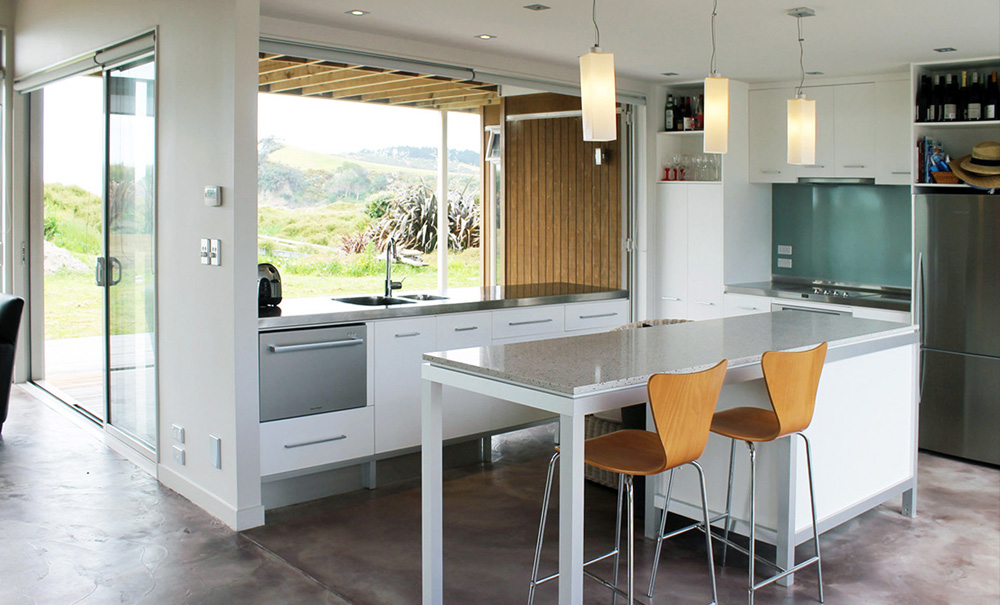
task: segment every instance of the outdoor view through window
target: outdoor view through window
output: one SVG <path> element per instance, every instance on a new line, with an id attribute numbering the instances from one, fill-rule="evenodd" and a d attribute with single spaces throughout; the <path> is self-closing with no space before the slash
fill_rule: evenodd
<path id="1" fill-rule="evenodd" d="M 280 269 L 284 298 L 352 294 L 374 294 L 383 292 L 385 276 L 385 243 L 390 236 L 396 240 L 398 252 L 393 261 L 393 280 L 403 279 L 404 291 L 429 290 L 438 288 L 437 200 L 442 121 L 440 111 L 264 93 L 259 95 L 258 126 L 258 259 Z M 447 287 L 481 286 L 480 231 L 481 168 L 479 151 L 482 129 L 478 113 L 448 112 L 448 181 L 449 219 Z"/>

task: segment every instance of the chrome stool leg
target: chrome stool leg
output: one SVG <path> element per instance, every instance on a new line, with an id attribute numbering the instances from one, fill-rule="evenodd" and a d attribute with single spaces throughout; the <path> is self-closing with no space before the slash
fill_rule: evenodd
<path id="1" fill-rule="evenodd" d="M 665 525 L 668 514 L 671 496 L 673 477 L 675 469 L 671 469 L 668 474 L 668 481 L 664 505 L 657 535 L 654 559 L 647 596 L 651 599 L 653 595 L 658 566 L 665 532 Z M 647 479 L 647 489 L 649 484 Z"/>
<path id="2" fill-rule="evenodd" d="M 555 452 L 551 458 L 548 465 L 547 476 L 543 498 L 543 503 L 537 538 L 528 597 L 528 605 L 532 604 L 537 584 L 538 572 L 543 541 L 545 525 L 546 521 L 555 466 L 555 464 L 559 457 L 559 452 Z"/>
<path id="3" fill-rule="evenodd" d="M 712 586 L 712 593 L 713 597 L 711 605 L 716 605 L 718 600 L 715 573 L 714 572 L 714 559 L 713 554 L 711 525 L 709 511 L 707 501 L 707 492 L 704 473 L 703 469 L 697 461 L 690 462 L 699 472 L 703 513 L 705 528 L 705 534 L 709 567 Z"/>
<path id="4" fill-rule="evenodd" d="M 625 483 L 624 479 L 624 475 L 619 474 L 618 481 L 617 508 L 614 545 L 613 582 L 616 588 L 618 584 L 621 543 L 621 525 Z M 613 593 L 613 605 L 617 604 L 617 593 Z"/>
<path id="5" fill-rule="evenodd" d="M 755 483 L 756 465 L 756 449 L 754 443 L 746 442 L 749 450 L 750 468 L 750 510 L 749 551 L 749 583 L 748 587 L 749 601 L 749 605 L 753 605 L 754 596 L 755 546 L 755 493 L 756 487 Z"/>
<path id="6" fill-rule="evenodd" d="M 627 583 L 628 601 L 629 605 L 634 604 L 634 502 L 633 479 L 631 475 L 623 475 L 625 478 L 625 488 L 628 502 L 627 511 Z"/>
<path id="7" fill-rule="evenodd" d="M 816 561 L 818 580 L 819 601 L 822 605 L 824 601 L 819 536 L 817 522 L 811 463 L 811 447 L 808 438 L 802 433 L 798 433 L 804 441 L 806 449 L 807 464 L 811 509 L 815 548 L 817 561 Z"/>
<path id="8" fill-rule="evenodd" d="M 725 568 L 727 559 L 729 535 L 731 526 L 731 515 L 732 497 L 734 478 L 734 470 L 735 456 L 736 440 L 732 438 L 731 443 L 728 484 L 724 520 L 724 534 L 722 560 L 721 565 Z"/>

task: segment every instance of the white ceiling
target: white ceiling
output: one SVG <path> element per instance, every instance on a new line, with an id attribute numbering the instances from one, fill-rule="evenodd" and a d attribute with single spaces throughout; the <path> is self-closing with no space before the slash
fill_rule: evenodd
<path id="1" fill-rule="evenodd" d="M 817 16 L 803 19 L 806 71 L 821 71 L 829 77 L 906 71 L 908 63 L 1000 55 L 1000 1 L 994 0 L 756 0 L 719 0 L 717 23 L 718 69 L 725 76 L 751 82 L 798 79 L 798 50 L 795 19 L 784 12 L 800 5 L 815 9 Z M 552 9 L 536 13 L 522 8 L 535 0 L 261 0 L 262 15 L 434 43 L 439 45 L 571 66 L 595 41 L 589 0 L 541 0 Z M 658 82 L 694 80 L 707 74 L 711 52 L 710 27 L 712 0 L 597 0 L 602 50 L 615 53 L 616 70 L 623 76 Z M 354 8 L 371 12 L 359 18 L 344 13 Z M 952 46 L 959 51 L 942 55 L 931 49 Z M 484 41 L 474 37 L 484 32 L 498 37 Z M 679 76 L 667 79 L 659 74 L 678 71 Z"/>

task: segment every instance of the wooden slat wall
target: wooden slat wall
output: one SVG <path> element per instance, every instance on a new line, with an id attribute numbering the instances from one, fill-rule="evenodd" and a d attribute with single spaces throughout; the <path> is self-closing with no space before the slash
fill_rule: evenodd
<path id="1" fill-rule="evenodd" d="M 582 118 L 556 118 L 507 122 L 505 126 L 505 239 L 505 284 L 512 285 L 554 282 L 563 282 L 611 288 L 621 288 L 621 184 L 620 149 L 618 141 L 591 143 L 582 141 Z M 595 149 L 599 146 L 610 152 L 610 158 L 600 166 L 594 165 Z"/>

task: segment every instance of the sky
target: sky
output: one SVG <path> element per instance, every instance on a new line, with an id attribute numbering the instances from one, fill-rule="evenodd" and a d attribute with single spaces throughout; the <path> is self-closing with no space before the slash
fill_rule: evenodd
<path id="1" fill-rule="evenodd" d="M 274 135 L 288 145 L 331 154 L 369 150 L 398 146 L 435 147 L 440 143 L 441 118 L 439 111 L 285 95 L 263 93 L 258 95 L 258 140 Z M 481 132 L 479 115 L 449 111 L 448 142 L 450 149 L 479 151 Z"/>

